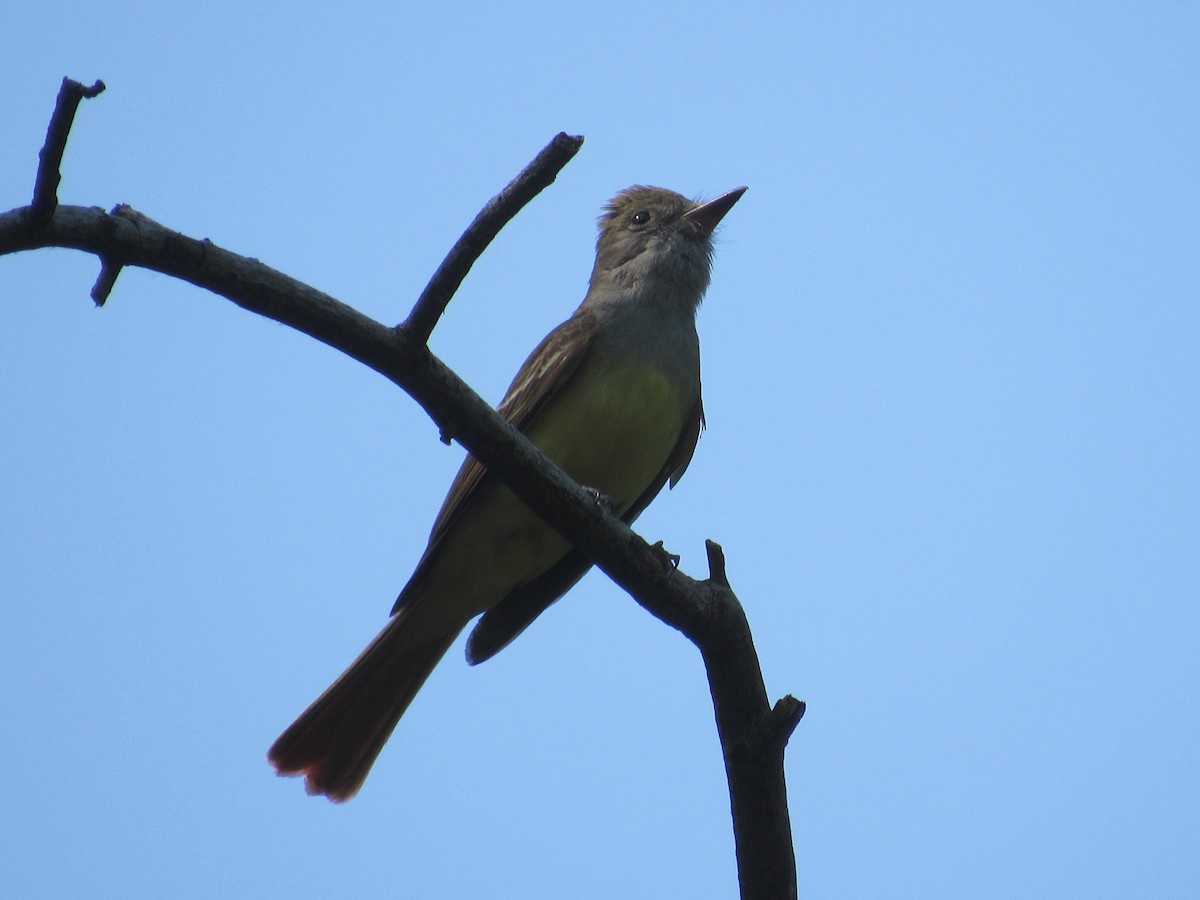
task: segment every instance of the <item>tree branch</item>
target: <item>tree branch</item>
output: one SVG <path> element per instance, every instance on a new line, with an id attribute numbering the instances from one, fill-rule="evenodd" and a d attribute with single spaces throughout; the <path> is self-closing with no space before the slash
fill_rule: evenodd
<path id="1" fill-rule="evenodd" d="M 30 211 L 30 220 L 32 227 L 39 227 L 46 222 L 57 204 L 57 190 L 61 180 L 60 169 L 70 131 L 78 106 L 82 99 L 95 97 L 105 90 L 104 82 L 97 80 L 90 88 L 68 78 L 64 78 L 58 94 L 47 132 L 46 140 L 39 154 L 39 166 Z"/>
<path id="2" fill-rule="evenodd" d="M 553 182 L 560 171 L 574 156 L 583 144 L 584 137 L 559 133 L 503 190 L 489 201 L 464 232 L 441 263 L 417 301 L 403 326 L 415 339 L 426 342 L 451 299 L 474 263 L 502 228 L 534 197 Z"/>
<path id="3" fill-rule="evenodd" d="M 710 571 L 709 579 L 698 586 L 708 591 L 708 620 L 699 631 L 687 634 L 700 649 L 709 681 L 730 793 L 742 897 L 783 897 L 796 895 L 796 875 L 784 773 L 784 749 L 806 706 L 788 695 L 771 710 L 747 618 L 726 577 L 724 556 L 719 544 L 706 540 Z M 742 848 L 770 848 L 769 852 L 744 854 Z"/>
<path id="4" fill-rule="evenodd" d="M 436 273 L 404 326 L 390 328 L 321 292 L 251 259 L 166 228 L 123 204 L 111 210 L 57 205 L 58 166 L 77 102 L 104 89 L 101 83 L 88 90 L 65 81 L 42 155 L 34 204 L 0 215 L 0 254 L 49 247 L 71 248 L 96 254 L 104 264 L 92 297 L 102 304 L 122 267 L 132 265 L 174 276 L 224 297 L 243 308 L 302 331 L 374 369 L 409 393 L 444 431 L 453 435 L 510 489 L 573 544 L 586 550 L 597 565 L 656 617 L 682 632 L 699 647 L 706 667 L 729 782 L 742 898 L 794 898 L 796 877 L 783 769 L 784 747 L 805 706 L 789 696 L 771 709 L 744 610 L 728 585 L 720 546 L 708 541 L 710 577 L 701 583 L 680 572 L 660 548 L 650 546 L 551 462 L 430 352 L 424 341 L 468 269 L 506 220 L 548 183 L 578 149 L 581 139 L 558 135 L 522 174 L 486 206 Z"/>

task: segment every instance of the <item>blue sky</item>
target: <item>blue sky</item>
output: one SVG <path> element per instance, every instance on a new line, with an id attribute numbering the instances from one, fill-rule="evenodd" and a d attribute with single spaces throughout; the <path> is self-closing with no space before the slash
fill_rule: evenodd
<path id="1" fill-rule="evenodd" d="M 170 226 L 272 264 L 387 323 L 401 320 L 443 254 L 478 209 L 560 129 L 588 137 L 582 152 L 479 261 L 432 338 L 435 352 L 495 401 L 527 351 L 583 297 L 600 206 L 621 187 L 645 182 L 704 197 L 750 185 L 721 230 L 711 290 L 700 317 L 708 427 L 686 478 L 641 518 L 638 531 L 679 553 L 689 574 L 704 575 L 703 539 L 719 541 L 755 632 L 770 694 L 801 696 L 810 706 L 789 747 L 788 778 L 802 893 L 809 897 L 1190 897 L 1200 879 L 1200 610 L 1200 166 L 1200 13 L 1189 3 L 863 4 L 461 5 L 215 4 L 184 10 L 158 4 L 6 6 L 0 208 L 27 203 L 47 120 L 63 75 L 110 86 L 80 109 L 64 169 L 63 202 L 109 207 L 123 201 Z M 14 896 L 732 897 L 736 883 L 724 779 L 699 655 L 596 573 L 497 659 L 471 670 L 453 648 L 404 719 L 359 798 L 338 808 L 271 774 L 265 748 L 378 629 L 416 560 L 460 456 L 405 394 L 327 347 L 164 276 L 126 270 L 103 311 L 86 298 L 98 265 L 79 253 L 50 251 L 0 258 L 0 745 L 10 778 L 0 823 L 0 868 Z"/>

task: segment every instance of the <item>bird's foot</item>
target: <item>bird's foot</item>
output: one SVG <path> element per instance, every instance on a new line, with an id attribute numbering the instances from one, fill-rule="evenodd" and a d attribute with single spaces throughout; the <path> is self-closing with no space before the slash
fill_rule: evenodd
<path id="1" fill-rule="evenodd" d="M 585 491 L 591 495 L 597 505 L 609 513 L 615 515 L 615 508 L 612 499 L 601 490 L 585 485 L 581 485 Z"/>
<path id="2" fill-rule="evenodd" d="M 665 549 L 664 543 L 661 540 L 652 545 L 652 549 L 657 550 L 664 562 L 672 568 L 678 568 L 681 558 L 679 555 L 671 553 Z"/>

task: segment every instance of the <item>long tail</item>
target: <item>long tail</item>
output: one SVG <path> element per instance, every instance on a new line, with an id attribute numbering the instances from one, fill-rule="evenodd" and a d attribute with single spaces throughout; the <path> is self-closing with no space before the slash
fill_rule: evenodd
<path id="1" fill-rule="evenodd" d="M 279 775 L 305 775 L 308 794 L 323 794 L 336 803 L 348 800 L 359 791 L 379 753 L 419 689 L 457 636 L 459 629 L 414 649 L 404 645 L 409 642 L 400 627 L 403 614 L 395 616 L 342 675 L 277 739 L 267 754 Z"/>

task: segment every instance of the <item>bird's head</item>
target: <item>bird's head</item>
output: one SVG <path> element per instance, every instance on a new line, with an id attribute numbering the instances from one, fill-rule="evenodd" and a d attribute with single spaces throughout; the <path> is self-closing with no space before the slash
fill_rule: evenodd
<path id="1" fill-rule="evenodd" d="M 619 193 L 607 206 L 599 221 L 596 260 L 591 280 L 591 293 L 610 288 L 650 293 L 656 296 L 676 298 L 695 308 L 709 284 L 714 229 L 746 190 L 743 186 L 705 203 L 694 202 L 675 192 L 657 187 L 634 186 Z"/>

